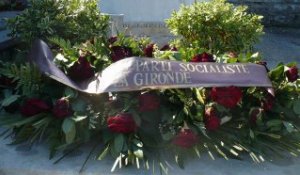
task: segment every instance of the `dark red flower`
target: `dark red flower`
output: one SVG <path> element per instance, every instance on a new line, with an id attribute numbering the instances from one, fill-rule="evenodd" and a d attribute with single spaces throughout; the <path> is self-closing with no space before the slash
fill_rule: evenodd
<path id="1" fill-rule="evenodd" d="M 15 80 L 14 82 L 12 78 L 8 78 L 4 76 L 0 76 L 0 87 L 3 86 L 3 87 L 12 88 L 16 86 L 17 84 L 17 83 Z"/>
<path id="2" fill-rule="evenodd" d="M 267 95 L 267 96 L 262 102 L 262 106 L 265 111 L 268 111 L 272 109 L 273 107 L 274 102 L 275 98 L 271 95 Z"/>
<path id="3" fill-rule="evenodd" d="M 290 67 L 286 72 L 286 75 L 289 81 L 292 82 L 296 81 L 299 77 L 298 72 L 298 68 L 295 66 Z"/>
<path id="4" fill-rule="evenodd" d="M 112 132 L 128 134 L 128 133 L 132 133 L 136 131 L 137 127 L 137 126 L 131 114 L 126 114 L 122 113 L 124 114 L 118 114 L 120 115 L 108 117 L 107 121 L 108 127 Z"/>
<path id="5" fill-rule="evenodd" d="M 146 46 L 143 51 L 145 56 L 148 57 L 153 57 L 154 45 L 155 44 L 150 44 Z"/>
<path id="6" fill-rule="evenodd" d="M 154 94 L 148 93 L 143 93 L 145 94 L 141 94 L 138 99 L 139 99 L 139 111 L 142 112 L 152 111 L 158 109 L 160 105 L 160 100 L 158 96 Z"/>
<path id="7" fill-rule="evenodd" d="M 113 36 L 108 39 L 108 43 L 111 44 L 115 43 L 118 39 L 117 36 Z"/>
<path id="8" fill-rule="evenodd" d="M 160 47 L 160 51 L 169 51 L 167 50 L 176 51 L 178 50 L 176 47 L 172 46 L 171 48 L 169 44 L 165 44 L 161 49 Z"/>
<path id="9" fill-rule="evenodd" d="M 234 107 L 241 101 L 242 97 L 242 92 L 240 88 L 232 86 L 228 87 L 213 87 L 210 95 L 213 101 L 217 102 L 219 104 L 224 106 L 228 108 L 232 108 Z"/>
<path id="10" fill-rule="evenodd" d="M 199 140 L 199 139 L 195 133 L 190 129 L 184 129 L 184 130 L 178 133 L 172 141 L 173 144 L 184 148 L 190 148 L 194 146 Z"/>
<path id="11" fill-rule="evenodd" d="M 212 57 L 214 56 L 205 52 L 201 53 L 203 54 L 198 54 L 194 56 L 190 62 L 215 62 L 214 58 Z"/>
<path id="12" fill-rule="evenodd" d="M 72 111 L 70 107 L 69 100 L 66 98 L 61 98 L 56 101 L 54 106 L 52 110 L 53 115 L 57 118 L 64 118 L 70 116 L 72 113 Z"/>
<path id="13" fill-rule="evenodd" d="M 263 109 L 259 108 L 255 108 L 251 110 L 250 113 L 250 117 L 249 122 L 251 126 L 256 126 L 257 119 L 262 115 Z"/>
<path id="14" fill-rule="evenodd" d="M 214 109 L 215 108 L 209 107 L 211 108 L 206 109 L 204 119 L 205 126 L 207 130 L 213 131 L 217 130 L 220 126 L 221 122 L 220 118 L 218 117 Z"/>
<path id="15" fill-rule="evenodd" d="M 47 112 L 50 110 L 50 106 L 45 102 L 42 100 L 36 98 L 33 98 L 26 100 L 24 104 L 21 106 L 20 110 L 22 115 L 29 117 L 40 113 Z"/>
<path id="16" fill-rule="evenodd" d="M 129 57 L 133 56 L 133 54 L 131 48 L 127 47 L 117 46 L 112 46 L 111 49 L 111 57 L 113 62 L 114 62 L 118 61 L 127 57 Z"/>
<path id="17" fill-rule="evenodd" d="M 79 57 L 78 61 L 73 64 L 68 71 L 68 75 L 74 80 L 78 80 L 80 81 L 85 80 L 94 76 L 94 72 L 95 73 L 93 68 L 86 58 L 84 57 Z"/>

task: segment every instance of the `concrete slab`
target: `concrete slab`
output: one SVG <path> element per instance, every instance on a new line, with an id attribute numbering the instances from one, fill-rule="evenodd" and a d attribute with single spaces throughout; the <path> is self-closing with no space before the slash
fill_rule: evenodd
<path id="1" fill-rule="evenodd" d="M 84 147 L 55 165 L 50 161 L 48 159 L 48 153 L 47 148 L 43 145 L 35 146 L 30 150 L 20 146 L 10 146 L 4 145 L 9 142 L 6 140 L 0 140 L 0 175 L 55 175 L 104 175 L 109 174 L 120 175 L 118 174 L 127 175 L 141 175 L 160 174 L 157 168 L 153 174 L 152 170 L 146 170 L 142 169 L 138 170 L 133 166 L 126 167 L 122 169 L 118 169 L 112 173 L 110 171 L 114 161 L 113 159 L 108 157 L 102 161 L 90 160 L 82 173 L 78 173 L 88 153 L 90 146 Z M 186 162 L 185 170 L 179 169 L 175 164 L 171 162 L 169 167 L 168 167 L 170 175 L 204 175 L 208 174 L 213 175 L 251 175 L 255 174 L 264 175 L 299 175 L 300 169 L 300 158 L 291 158 L 272 162 L 268 162 L 259 164 L 255 164 L 248 158 L 242 161 L 238 160 L 226 160 L 219 158 L 212 160 L 205 153 L 201 159 L 191 159 Z"/>

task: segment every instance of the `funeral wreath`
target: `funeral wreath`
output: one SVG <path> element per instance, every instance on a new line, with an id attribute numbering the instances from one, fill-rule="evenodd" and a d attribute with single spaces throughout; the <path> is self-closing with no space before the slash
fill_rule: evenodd
<path id="1" fill-rule="evenodd" d="M 184 169 L 184 158 L 198 156 L 203 152 L 208 152 L 211 157 L 218 156 L 241 159 L 241 153 L 246 153 L 256 162 L 261 162 L 278 157 L 284 157 L 290 154 L 296 156 L 300 154 L 300 80 L 296 62 L 287 64 L 279 63 L 275 68 L 269 68 L 258 53 L 252 53 L 252 47 L 262 33 L 261 16 L 245 13 L 246 7 L 234 6 L 222 0 L 215 0 L 208 2 L 196 2 L 190 6 L 183 6 L 167 20 L 167 25 L 176 36 L 176 40 L 163 46 L 153 43 L 149 38 L 138 38 L 123 35 L 108 36 L 108 17 L 99 13 L 95 0 L 85 1 L 31 0 L 31 6 L 9 23 L 13 36 L 21 38 L 23 43 L 15 48 L 14 54 L 1 54 L 0 71 L 0 126 L 4 129 L 0 136 L 12 139 L 11 144 L 25 144 L 29 146 L 45 141 L 49 146 L 50 158 L 57 158 L 57 162 L 86 143 L 94 144 L 90 154 L 98 152 L 97 159 L 102 160 L 107 154 L 116 158 L 112 171 L 119 165 L 133 164 L 138 167 L 142 166 L 148 168 L 153 164 L 166 173 L 168 166 L 161 153 L 165 151 L 170 152 L 178 166 Z M 131 82 L 118 77 L 134 77 Z M 199 78 L 201 83 L 190 85 Z M 133 69 L 143 73 L 131 74 Z M 183 71 L 176 72 L 174 65 Z M 238 78 L 242 73 L 247 79 Z M 27 47 L 32 44 L 32 48 Z"/>

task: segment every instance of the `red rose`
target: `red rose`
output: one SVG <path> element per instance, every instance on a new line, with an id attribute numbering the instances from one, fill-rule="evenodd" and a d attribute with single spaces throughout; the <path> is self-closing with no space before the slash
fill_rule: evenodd
<path id="1" fill-rule="evenodd" d="M 212 88 L 211 92 L 210 96 L 211 95 L 212 100 L 218 103 L 219 104 L 224 106 L 228 108 L 232 108 L 236 106 L 240 101 L 242 98 L 242 92 L 240 88 L 232 86 L 228 87 L 216 87 Z"/>
<path id="2" fill-rule="evenodd" d="M 289 81 L 292 82 L 296 81 L 299 77 L 298 72 L 298 70 L 296 66 L 294 66 L 290 67 L 286 72 L 286 75 Z"/>
<path id="3" fill-rule="evenodd" d="M 262 102 L 262 106 L 265 111 L 268 111 L 272 109 L 274 102 L 275 98 L 271 95 L 268 95 Z"/>
<path id="4" fill-rule="evenodd" d="M 173 144 L 184 148 L 190 148 L 194 146 L 199 140 L 199 139 L 195 133 L 190 129 L 185 129 L 182 131 L 177 135 L 176 136 L 172 141 Z"/>
<path id="5" fill-rule="evenodd" d="M 109 44 L 112 44 L 116 42 L 118 38 L 116 37 L 118 36 L 113 36 L 109 38 L 108 41 Z"/>
<path id="6" fill-rule="evenodd" d="M 205 52 L 201 53 L 203 54 L 198 54 L 194 56 L 190 62 L 215 62 L 214 58 L 212 57 L 214 56 Z"/>
<path id="7" fill-rule="evenodd" d="M 80 81 L 93 77 L 95 72 L 94 71 L 91 65 L 85 57 L 79 57 L 78 61 L 73 64 L 73 66 L 71 66 L 68 72 L 68 75 L 74 80 L 78 80 Z"/>
<path id="8" fill-rule="evenodd" d="M 45 102 L 42 100 L 34 98 L 33 98 L 26 100 L 24 104 L 21 106 L 20 110 L 22 115 L 29 117 L 43 112 L 48 112 L 50 110 L 50 106 Z"/>
<path id="9" fill-rule="evenodd" d="M 168 44 L 164 45 L 160 50 L 161 51 L 166 51 L 170 50 L 172 51 L 176 51 L 179 50 L 175 47 L 170 47 L 170 45 Z"/>
<path id="10" fill-rule="evenodd" d="M 129 57 L 133 56 L 131 48 L 127 47 L 117 46 L 112 46 L 111 49 L 111 57 L 113 62 L 114 62 L 118 61 L 127 57 Z"/>
<path id="11" fill-rule="evenodd" d="M 58 118 L 64 118 L 70 116 L 72 114 L 72 110 L 70 109 L 70 105 L 68 99 L 64 98 L 61 98 L 56 101 L 54 106 L 52 110 L 53 115 Z"/>
<path id="12" fill-rule="evenodd" d="M 262 115 L 263 109 L 259 108 L 255 108 L 251 110 L 250 113 L 250 117 L 249 121 L 250 125 L 255 126 L 256 126 L 257 119 Z"/>
<path id="13" fill-rule="evenodd" d="M 146 46 L 143 51 L 145 56 L 148 57 L 153 57 L 154 45 L 155 44 L 150 44 Z"/>
<path id="14" fill-rule="evenodd" d="M 210 107 L 211 108 L 206 109 L 204 119 L 205 126 L 207 130 L 214 131 L 218 129 L 220 127 L 221 121 L 219 117 L 217 117 L 217 115 L 214 109 Z"/>
<path id="15" fill-rule="evenodd" d="M 142 112 L 152 111 L 158 109 L 160 105 L 160 100 L 158 96 L 150 93 L 143 93 L 145 94 L 141 94 L 138 99 L 139 99 L 139 111 Z"/>
<path id="16" fill-rule="evenodd" d="M 113 132 L 120 133 L 124 133 L 126 134 L 135 132 L 137 128 L 137 126 L 131 114 L 120 114 L 116 116 L 112 116 L 107 119 L 108 128 Z"/>

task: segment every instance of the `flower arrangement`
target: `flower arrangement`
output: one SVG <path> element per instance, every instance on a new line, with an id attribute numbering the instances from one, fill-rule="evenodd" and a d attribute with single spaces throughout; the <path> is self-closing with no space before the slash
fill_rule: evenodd
<path id="1" fill-rule="evenodd" d="M 183 160 L 190 155 L 200 155 L 201 151 L 209 152 L 212 157 L 215 153 L 227 159 L 231 157 L 239 158 L 242 152 L 247 152 L 256 163 L 271 159 L 274 155 L 299 154 L 300 132 L 298 122 L 300 114 L 300 82 L 297 63 L 281 64 L 267 72 L 273 86 L 274 93 L 270 93 L 266 88 L 256 87 L 239 87 L 231 86 L 206 88 L 202 87 L 181 89 L 163 89 L 126 92 L 114 92 L 97 95 L 83 93 L 66 86 L 42 74 L 35 65 L 1 62 L 0 66 L 1 110 L 0 125 L 8 128 L 0 135 L 11 137 L 13 144 L 24 143 L 30 145 L 45 140 L 49 145 L 51 159 L 59 151 L 65 152 L 64 157 L 71 151 L 76 150 L 80 145 L 97 140 L 96 145 L 104 144 L 97 159 L 102 160 L 108 153 L 117 159 L 112 169 L 115 169 L 117 164 L 135 164 L 138 168 L 143 161 L 149 168 L 149 159 L 155 159 L 161 169 L 165 170 L 167 166 L 163 161 L 163 157 L 158 154 L 160 150 L 167 150 L 173 154 L 176 162 L 180 167 L 184 167 Z M 122 34 L 108 38 L 101 36 L 91 36 L 87 41 L 78 44 L 60 36 L 44 36 L 55 55 L 54 62 L 73 82 L 82 82 L 94 77 L 96 73 L 104 69 L 110 65 L 131 56 L 144 57 L 154 57 L 150 59 L 176 60 L 201 63 L 209 62 L 216 63 L 255 63 L 267 67 L 257 54 L 250 54 L 226 52 L 204 47 L 187 47 L 180 44 L 173 43 L 160 47 L 146 38 L 139 38 L 127 37 Z M 203 3 L 210 6 L 215 3 L 229 5 L 221 0 Z M 196 3 L 192 6 L 198 7 L 202 4 Z M 221 6 L 212 6 L 216 8 L 224 8 Z M 158 155 L 153 158 L 152 154 Z"/>

